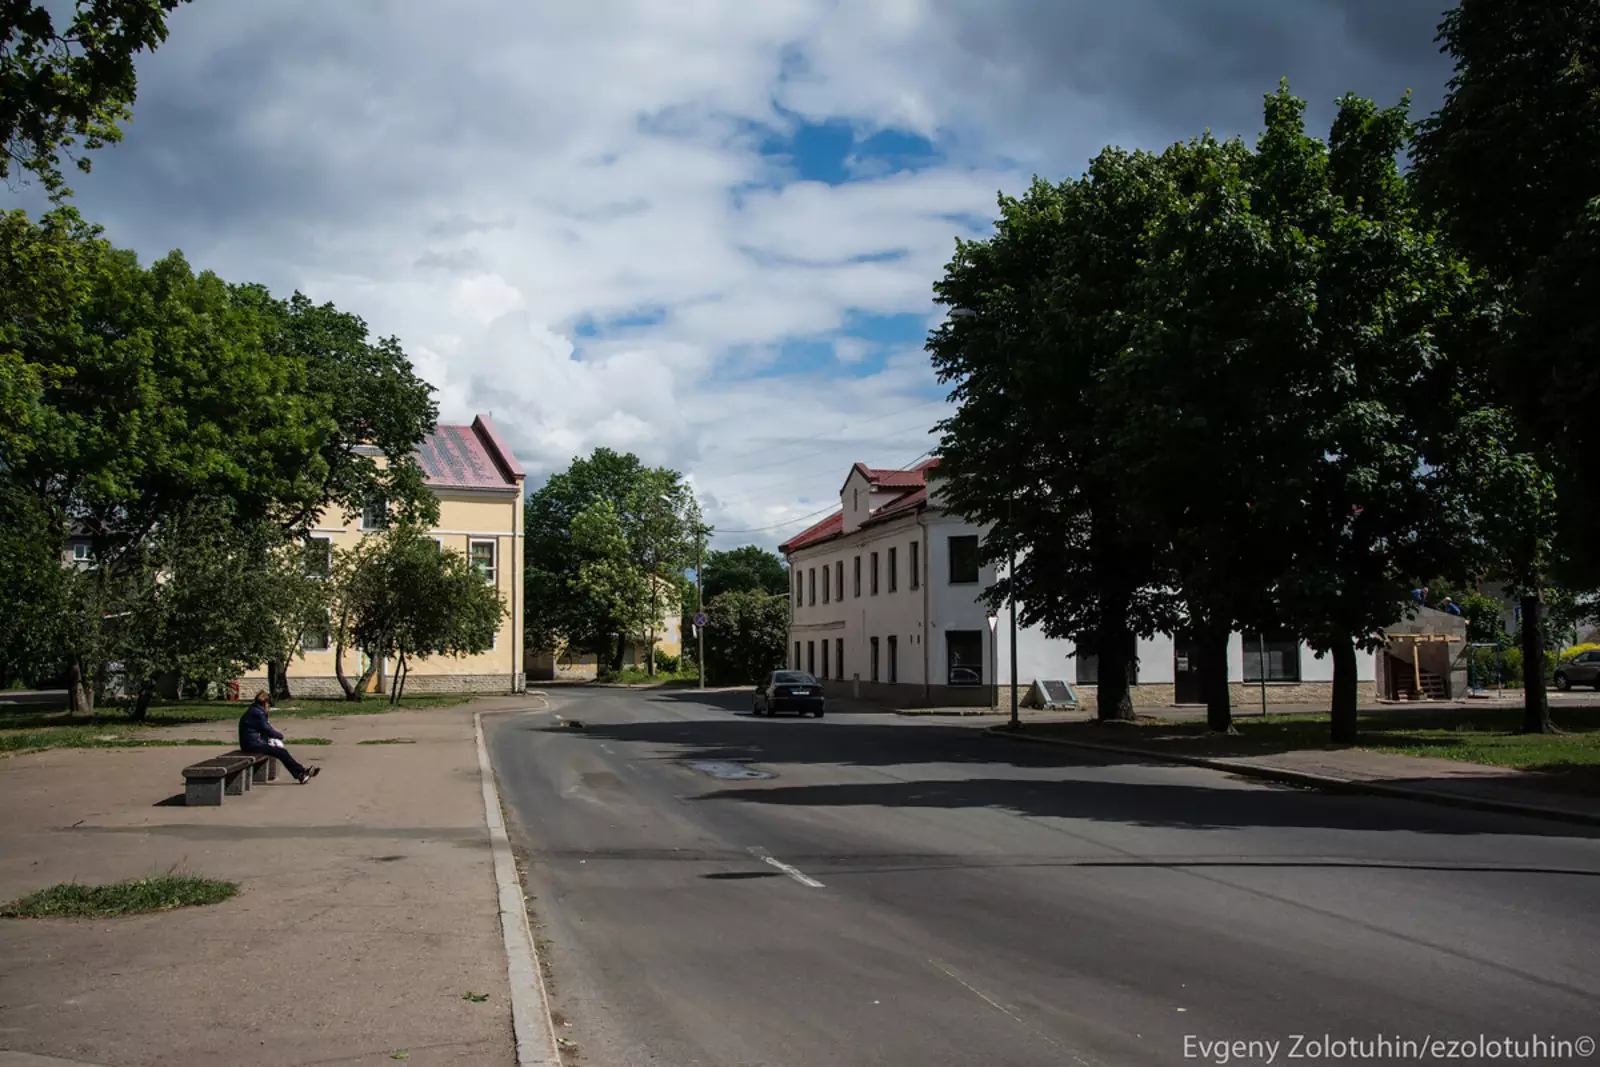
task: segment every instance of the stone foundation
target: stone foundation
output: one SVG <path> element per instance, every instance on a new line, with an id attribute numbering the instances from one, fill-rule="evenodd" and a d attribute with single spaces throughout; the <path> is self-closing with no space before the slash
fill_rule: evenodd
<path id="1" fill-rule="evenodd" d="M 821 679 L 825 695 L 836 698 L 854 698 L 893 708 L 946 707 L 1009 707 L 1009 685 L 1000 685 L 997 706 L 993 686 L 935 686 L 924 688 L 921 684 L 857 683 L 850 680 Z M 1332 681 L 1290 683 L 1267 683 L 1267 707 L 1293 706 L 1303 711 L 1306 706 L 1331 707 Z M 1130 688 L 1131 704 L 1139 713 L 1159 715 L 1175 707 L 1175 686 L 1170 683 L 1139 684 Z M 1234 711 L 1246 713 L 1261 706 L 1261 688 L 1259 683 L 1230 682 L 1230 702 Z M 1367 680 L 1357 683 L 1357 700 L 1362 707 L 1370 707 L 1378 700 L 1377 683 Z M 1073 685 L 1083 710 L 1096 710 L 1097 687 Z M 1019 697 L 1026 701 L 1032 682 L 1019 686 Z"/>

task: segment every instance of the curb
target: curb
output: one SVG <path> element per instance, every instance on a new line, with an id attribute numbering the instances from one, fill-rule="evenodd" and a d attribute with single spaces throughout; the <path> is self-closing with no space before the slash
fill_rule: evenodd
<path id="1" fill-rule="evenodd" d="M 507 960 L 517 1067 L 558 1067 L 562 1062 L 549 1006 L 545 981 L 532 938 L 523 891 L 504 824 L 502 808 L 484 738 L 481 712 L 476 712 L 474 722 L 487 826 L 492 848 L 499 903 L 499 913 Z"/>
<path id="2" fill-rule="evenodd" d="M 1014 732 L 1004 727 L 992 727 L 983 731 L 989 735 L 1010 740 L 1136 756 L 1156 761 L 1209 768 L 1247 777 L 1340 792 L 1381 796 L 1498 813 L 1555 820 L 1600 827 L 1600 814 L 1461 795 L 1434 790 L 1354 780 L 1255 764 L 1239 763 L 1223 759 L 1158 752 L 1143 748 L 1038 736 Z"/>

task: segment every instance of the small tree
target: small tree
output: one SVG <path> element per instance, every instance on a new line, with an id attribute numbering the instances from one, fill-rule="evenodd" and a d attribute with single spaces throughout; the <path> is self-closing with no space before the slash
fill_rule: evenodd
<path id="1" fill-rule="evenodd" d="M 379 661 L 394 656 L 397 666 L 390 694 L 391 704 L 402 698 L 411 656 L 465 656 L 488 651 L 507 611 L 499 592 L 478 573 L 464 554 L 446 549 L 411 525 L 400 525 L 380 535 L 369 535 L 357 549 L 338 562 L 335 593 L 336 674 L 348 700 L 359 700 Z M 348 644 L 366 651 L 371 663 L 353 688 L 344 677 L 342 653 Z"/>
<path id="2" fill-rule="evenodd" d="M 720 681 L 743 683 L 755 682 L 784 663 L 789 621 L 787 594 L 769 594 L 758 591 L 731 590 L 720 594 L 707 605 L 706 654 L 709 673 Z"/>

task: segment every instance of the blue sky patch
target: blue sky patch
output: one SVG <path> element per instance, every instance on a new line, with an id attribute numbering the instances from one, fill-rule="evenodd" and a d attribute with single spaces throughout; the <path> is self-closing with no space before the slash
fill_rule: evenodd
<path id="1" fill-rule="evenodd" d="M 762 155 L 787 163 L 799 180 L 818 181 L 831 185 L 882 177 L 894 173 L 919 171 L 945 163 L 947 157 L 926 137 L 905 131 L 885 129 L 863 137 L 853 124 L 844 119 L 831 119 L 823 122 L 799 122 L 791 131 L 770 130 L 760 149 Z"/>

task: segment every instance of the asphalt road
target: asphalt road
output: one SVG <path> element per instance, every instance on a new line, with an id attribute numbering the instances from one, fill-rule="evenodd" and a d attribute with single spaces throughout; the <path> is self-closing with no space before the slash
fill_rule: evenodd
<path id="1" fill-rule="evenodd" d="M 1600 833 L 1577 826 L 1268 785 L 1202 769 L 1135 762 L 984 737 L 971 723 L 843 714 L 817 720 L 751 718 L 744 695 L 582 689 L 555 694 L 553 712 L 488 720 L 488 739 L 546 954 L 562 1034 L 577 1044 L 577 1063 L 614 1067 L 1131 1064 L 1218 1062 L 1199 1041 L 1279 1041 L 1273 1062 L 1335 1062 L 1308 1042 L 1292 1057 L 1293 1036 L 1374 1039 L 1575 1038 L 1600 1032 Z M 1231 1062 L 1268 1062 L 1260 1048 Z"/>

